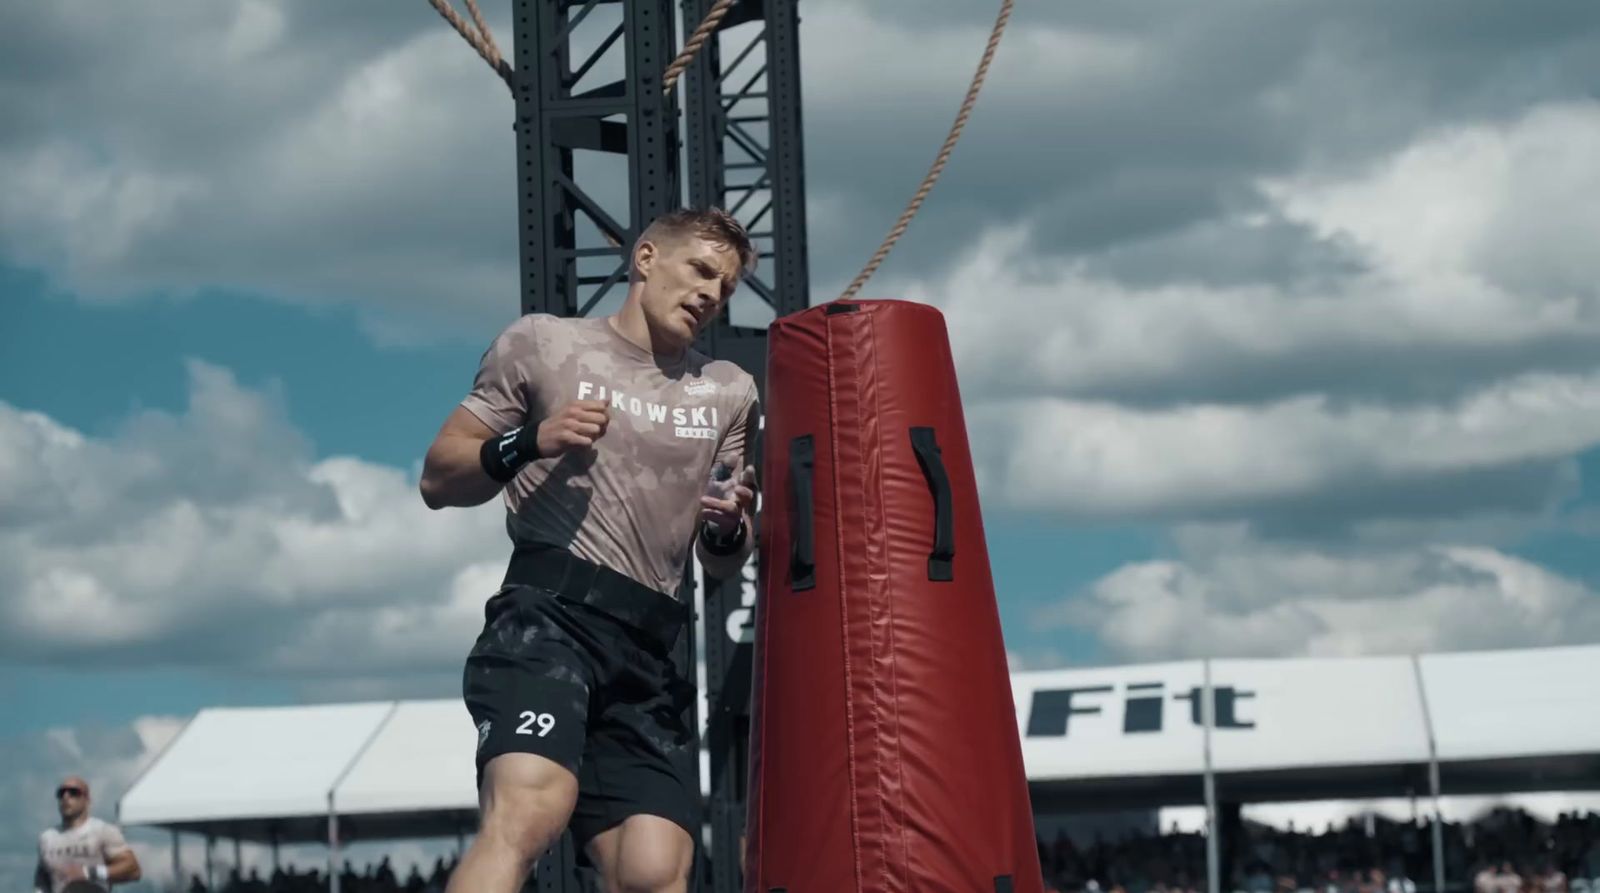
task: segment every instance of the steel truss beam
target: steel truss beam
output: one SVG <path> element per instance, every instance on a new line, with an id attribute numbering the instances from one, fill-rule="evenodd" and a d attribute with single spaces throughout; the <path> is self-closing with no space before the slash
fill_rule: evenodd
<path id="1" fill-rule="evenodd" d="M 708 41 L 685 74 L 685 124 L 690 204 L 723 206 L 742 221 L 757 246 L 760 265 L 745 285 L 765 306 L 730 304 L 729 311 L 703 336 L 703 348 L 712 356 L 732 360 L 753 373 L 765 398 L 766 322 L 809 306 L 797 0 L 742 0 L 721 22 L 721 40 Z M 754 558 L 739 581 L 706 580 L 703 637 L 707 670 L 706 693 L 709 710 L 706 744 L 710 754 L 710 798 L 706 808 L 711 835 L 704 891 L 734 893 L 744 888 L 739 861 L 745 819 L 752 652 L 750 623 L 757 594 L 757 570 Z M 716 0 L 684 0 L 683 31 L 691 34 Z"/>
<path id="2" fill-rule="evenodd" d="M 809 306 L 796 0 L 738 0 L 683 75 L 681 120 L 676 95 L 663 95 L 663 74 L 680 47 L 670 0 L 513 0 L 519 230 L 522 312 L 583 317 L 620 301 L 627 288 L 628 249 L 652 219 L 685 203 L 680 170 L 686 167 L 690 206 L 727 208 L 747 226 L 760 254 L 759 266 L 723 315 L 701 336 L 700 349 L 751 371 L 765 397 L 766 323 Z M 693 679 L 697 640 L 705 643 L 709 721 L 703 746 L 711 753 L 711 795 L 704 815 L 712 833 L 690 888 L 711 893 L 739 893 L 739 838 L 743 828 L 750 685 L 749 617 L 756 597 L 754 560 L 739 581 L 706 581 L 703 615 L 678 648 L 679 667 Z M 587 893 L 587 882 L 577 873 L 570 835 L 565 835 L 529 880 L 540 893 Z M 685 36 L 704 20 L 715 0 L 681 0 Z"/>

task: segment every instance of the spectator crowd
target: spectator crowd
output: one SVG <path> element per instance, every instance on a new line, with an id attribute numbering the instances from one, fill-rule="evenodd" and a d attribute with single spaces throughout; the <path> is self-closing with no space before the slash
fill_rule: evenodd
<path id="1" fill-rule="evenodd" d="M 431 869 L 425 873 L 416 865 L 412 865 L 403 881 L 394 870 L 388 857 L 384 857 L 377 865 L 368 864 L 359 873 L 347 860 L 340 871 L 340 893 L 444 893 L 450 874 L 456 864 L 455 857 L 437 859 Z M 236 869 L 231 871 L 223 884 L 217 888 L 217 893 L 325 893 L 329 888 L 326 872 L 317 868 L 302 871 L 292 868 L 274 870 L 265 878 L 255 868 L 243 875 Z M 187 893 L 211 893 L 203 878 L 194 874 L 187 885 Z"/>
<path id="2" fill-rule="evenodd" d="M 1318 832 L 1271 827 L 1244 821 L 1240 832 L 1223 838 L 1224 890 L 1252 893 L 1411 893 L 1433 889 L 1433 832 L 1429 822 L 1395 822 L 1374 817 Z M 1445 888 L 1456 893 L 1600 893 L 1600 814 L 1562 814 L 1555 823 L 1545 823 L 1521 810 L 1498 810 L 1474 822 L 1443 824 Z M 1128 834 L 1118 838 L 1076 842 L 1063 833 L 1039 843 L 1048 893 L 1197 893 L 1207 888 L 1206 837 L 1201 833 Z"/>
<path id="3" fill-rule="evenodd" d="M 1247 821 L 1224 843 L 1227 872 L 1222 887 L 1235 893 L 1426 893 L 1433 885 L 1432 829 L 1427 821 L 1400 822 L 1375 818 L 1317 831 L 1274 828 Z M 1600 813 L 1565 814 L 1548 824 L 1522 811 L 1499 810 L 1471 823 L 1445 823 L 1443 830 L 1447 890 L 1453 893 L 1600 893 Z M 1038 843 L 1048 893 L 1200 893 L 1207 888 L 1206 839 L 1202 833 L 1136 833 L 1079 842 L 1062 833 Z M 358 870 L 347 862 L 341 872 L 340 893 L 443 893 L 455 860 L 440 858 L 429 869 L 412 866 L 403 878 L 386 859 Z M 268 874 L 230 872 L 214 893 L 324 893 L 328 888 L 326 872 L 319 868 L 302 871 L 291 868 Z M 187 893 L 213 893 L 199 876 L 187 883 Z"/>

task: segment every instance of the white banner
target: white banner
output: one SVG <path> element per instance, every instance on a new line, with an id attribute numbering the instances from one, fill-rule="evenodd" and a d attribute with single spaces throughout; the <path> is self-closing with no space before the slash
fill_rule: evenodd
<path id="1" fill-rule="evenodd" d="M 1600 647 L 1582 646 L 1511 651 L 1424 655 L 1420 660 L 1441 761 L 1488 759 L 1535 755 L 1594 754 L 1600 751 Z"/>
<path id="2" fill-rule="evenodd" d="M 1203 772 L 1203 734 L 1200 711 L 1203 667 L 1200 661 L 1136 666 L 1018 673 L 1011 678 L 1028 778 L 1042 780 L 1086 777 L 1145 776 Z"/>
<path id="3" fill-rule="evenodd" d="M 1217 694 L 1218 719 L 1212 738 L 1212 767 L 1218 772 L 1321 766 L 1426 763 L 1429 758 L 1426 724 L 1415 668 L 1410 657 L 1276 660 L 1218 660 L 1211 662 L 1212 682 Z"/>

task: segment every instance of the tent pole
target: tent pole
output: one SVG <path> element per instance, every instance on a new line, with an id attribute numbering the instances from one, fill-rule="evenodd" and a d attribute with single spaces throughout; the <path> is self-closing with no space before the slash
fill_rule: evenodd
<path id="1" fill-rule="evenodd" d="M 1213 724 L 1214 699 L 1212 691 L 1210 659 L 1203 659 L 1204 680 L 1202 698 L 1203 735 L 1204 739 L 1204 781 L 1207 817 L 1207 873 L 1209 893 L 1221 893 L 1219 854 L 1219 828 L 1211 745 L 1211 731 Z"/>
<path id="2" fill-rule="evenodd" d="M 208 831 L 205 837 L 205 861 L 206 883 L 208 890 L 215 889 L 213 852 L 214 846 L 214 837 L 212 833 Z"/>
<path id="3" fill-rule="evenodd" d="M 173 889 L 174 893 L 181 893 L 184 888 L 181 877 L 182 873 L 180 853 L 179 831 L 175 828 L 171 831 L 172 845 L 171 857 L 174 880 Z"/>
<path id="4" fill-rule="evenodd" d="M 1437 756 L 1435 753 L 1430 760 L 1430 786 L 1434 809 L 1432 836 L 1434 885 L 1436 893 L 1444 893 L 1444 884 L 1445 876 L 1442 827 L 1443 823 L 1440 795 L 1440 772 Z"/>
<path id="5" fill-rule="evenodd" d="M 244 878 L 242 859 L 241 838 L 235 835 L 234 842 L 234 867 L 240 876 L 241 882 Z"/>
<path id="6" fill-rule="evenodd" d="M 274 825 L 271 831 L 271 839 L 272 867 L 275 875 L 280 871 L 279 838 L 278 828 Z"/>
<path id="7" fill-rule="evenodd" d="M 339 853 L 337 814 L 333 810 L 330 796 L 330 808 L 328 818 L 328 840 L 329 848 L 328 852 L 329 888 L 330 893 L 340 893 L 340 875 L 336 868 L 336 864 Z"/>
<path id="8" fill-rule="evenodd" d="M 1430 792 L 1433 803 L 1432 841 L 1434 886 L 1435 893 L 1444 893 L 1444 866 L 1440 771 L 1437 744 L 1419 655 L 1412 654 L 1412 660 L 1429 752 L 1429 770 Z"/>
<path id="9" fill-rule="evenodd" d="M 401 701 L 392 701 L 383 717 L 371 731 L 359 749 L 331 784 L 327 792 L 330 880 L 329 893 L 340 893 L 340 883 L 338 873 L 334 871 L 334 861 L 339 852 L 337 811 L 336 802 L 337 792 L 345 780 L 398 710 Z"/>

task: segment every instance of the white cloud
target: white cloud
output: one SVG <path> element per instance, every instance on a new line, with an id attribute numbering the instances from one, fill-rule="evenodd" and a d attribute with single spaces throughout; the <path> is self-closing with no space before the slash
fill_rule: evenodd
<path id="1" fill-rule="evenodd" d="M 1517 296 L 1528 325 L 1559 323 L 1574 313 L 1591 328 L 1596 324 L 1599 261 L 1592 250 L 1592 235 L 1600 229 L 1600 207 L 1583 199 L 1600 185 L 1600 104 L 1592 100 L 1537 105 L 1511 121 L 1440 129 L 1353 177 L 1309 171 L 1266 184 L 1287 215 L 1326 236 L 1353 240 L 1402 282 L 1447 286 L 1413 293 L 1424 302 L 1412 307 L 1418 317 L 1437 317 L 1440 324 L 1501 319 L 1505 309 L 1494 302 L 1494 290 L 1475 294 L 1472 286 L 1499 287 L 1499 297 Z"/>
<path id="2" fill-rule="evenodd" d="M 471 510 L 428 511 L 421 503 L 413 474 L 348 457 L 316 459 L 273 395 L 241 388 L 224 369 L 192 363 L 190 404 L 183 414 L 141 413 L 107 439 L 93 439 L 42 416 L 0 404 L 0 499 L 7 507 L 0 530 L 0 587 L 12 594 L 0 605 L 6 650 L 20 658 L 48 661 L 86 651 L 101 661 L 220 665 L 273 672 L 347 677 L 382 671 L 455 668 L 481 626 L 481 605 L 498 581 L 506 547 L 498 500 Z"/>
<path id="3" fill-rule="evenodd" d="M 1064 400 L 998 400 L 968 411 L 992 464 L 985 472 L 996 496 L 1008 505 L 1088 516 L 1138 515 L 1169 518 L 1216 512 L 1237 512 L 1275 503 L 1306 501 L 1353 488 L 1370 489 L 1372 502 L 1382 503 L 1398 484 L 1563 459 L 1600 443 L 1600 372 L 1581 376 L 1532 374 L 1491 386 L 1447 406 L 1346 405 L 1320 396 L 1299 397 L 1256 406 L 1198 405 L 1156 410 Z"/>
<path id="4" fill-rule="evenodd" d="M 517 293 L 514 172 L 511 97 L 497 77 L 426 4 L 402 9 L 385 4 L 341 4 L 337 10 L 295 0 L 261 0 L 224 7 L 181 1 L 159 16 L 68 0 L 39 10 L 9 40 L 37 56 L 32 91 L 0 91 L 0 106 L 20 128 L 0 145 L 0 254 L 12 265 L 43 268 L 79 296 L 107 301 L 152 291 L 248 290 L 304 302 L 350 302 L 377 317 L 426 313 L 430 320 L 471 326 L 499 316 Z M 71 128 L 49 109 L 75 108 Z"/>
<path id="5" fill-rule="evenodd" d="M 980 22 L 913 22 L 862 3 L 823 0 L 806 11 L 805 36 L 819 36 L 803 44 L 808 103 L 879 113 L 908 104 L 947 111 L 942 128 L 927 135 L 941 140 L 978 66 L 994 22 L 993 15 Z M 1091 91 L 1140 77 L 1141 68 L 1151 63 L 1152 45 L 1138 36 L 1081 30 L 1064 23 L 1051 23 L 1013 14 L 986 77 L 983 99 L 993 99 L 989 84 L 1000 82 L 1008 97 L 1019 98 L 1028 94 L 1060 97 L 1066 91 Z M 916 52 L 884 54 L 883 49 L 902 45 L 910 31 Z M 980 100 L 979 108 L 991 113 L 993 104 Z"/>
<path id="6" fill-rule="evenodd" d="M 1025 220 L 989 230 L 947 279 L 901 281 L 885 291 L 934 304 L 946 314 L 984 485 L 997 504 L 1085 517 L 1179 518 L 1309 506 L 1329 496 L 1368 501 L 1349 509 L 1357 518 L 1435 504 L 1490 511 L 1550 504 L 1570 479 L 1561 462 L 1600 443 L 1600 369 L 1600 259 L 1584 236 L 1600 228 L 1582 185 L 1600 177 L 1600 102 L 1541 106 L 1508 123 L 1435 131 L 1369 167 L 1263 181 L 1269 211 L 1239 211 L 1228 232 L 1244 242 L 1263 227 L 1300 226 L 1362 261 L 1364 272 L 1218 285 L 1200 279 L 1136 284 L 1109 277 L 1088 261 L 1035 254 L 1035 223 Z M 1540 244 L 1506 248 L 1522 221 L 1540 216 Z M 1433 488 L 1426 497 L 1405 488 Z"/>
<path id="7" fill-rule="evenodd" d="M 81 295 L 108 297 L 149 290 L 244 289 L 307 302 L 350 301 L 374 315 L 375 331 L 417 333 L 416 317 L 475 326 L 499 317 L 518 286 L 512 102 L 503 84 L 427 4 L 262 0 L 224 5 L 175 0 L 156 14 L 78 0 L 60 0 L 9 29 L 0 46 L 21 87 L 0 91 L 0 116 L 18 125 L 0 140 L 0 255 L 13 264 L 41 267 Z M 925 263 L 942 267 L 957 245 L 990 222 L 1028 218 L 1054 205 L 1072 208 L 1069 253 L 1163 232 L 1212 215 L 1236 186 L 1269 171 L 1290 189 L 1330 182 L 1298 177 L 1306 140 L 1325 150 L 1335 132 L 1381 129 L 1380 145 L 1463 109 L 1437 99 L 1531 91 L 1520 68 L 1490 64 L 1470 77 L 1441 76 L 1431 67 L 1454 59 L 1453 39 L 1425 25 L 1391 35 L 1394 27 L 1439 17 L 1436 6 L 1379 20 L 1348 14 L 1225 7 L 1198 14 L 1180 5 L 1156 10 L 1018 9 L 1006 33 L 975 114 L 934 195 L 873 286 Z M 813 281 L 843 283 L 892 224 L 946 133 L 983 48 L 994 15 L 831 0 L 809 10 L 801 25 Z M 1545 38 L 1555 52 L 1536 85 L 1555 95 L 1580 95 L 1588 80 L 1567 69 L 1561 37 L 1586 33 L 1583 20 Z M 1543 162 L 1545 150 L 1566 153 L 1539 188 L 1551 199 L 1585 144 L 1552 139 L 1517 156 Z M 1367 55 L 1355 66 L 1345 42 L 1382 29 L 1392 53 Z M 492 27 L 507 50 L 512 31 L 507 10 L 489 8 Z M 1587 258 L 1568 251 L 1571 281 L 1582 282 Z M 585 27 L 579 42 L 592 43 L 606 29 Z M 1244 40 L 1258 27 L 1276 39 Z"/>
<path id="8" fill-rule="evenodd" d="M 1600 592 L 1515 556 L 1482 546 L 1372 546 L 1340 548 L 1326 545 L 1265 543 L 1240 532 L 1211 530 L 1181 539 L 1182 555 L 1171 559 L 1131 563 L 1099 579 L 1083 593 L 1045 610 L 1039 619 L 1046 624 L 1092 626 L 1109 655 L 1132 661 L 1211 656 L 1347 656 L 1571 644 L 1600 641 Z"/>
<path id="9" fill-rule="evenodd" d="M 64 266 L 72 270 L 89 270 L 126 261 L 141 240 L 172 225 L 182 203 L 201 197 L 206 185 L 194 177 L 134 169 L 117 160 L 95 161 L 79 146 L 58 140 L 23 154 L 8 156 L 3 184 L 7 199 L 0 207 L 0 231 L 10 243 L 18 260 Z"/>
<path id="10" fill-rule="evenodd" d="M 1584 184 L 1600 182 L 1600 102 L 1543 106 L 1508 124 L 1432 133 L 1366 171 L 1313 174 L 1261 182 L 1269 209 L 1237 211 L 1231 238 L 1243 244 L 1275 222 L 1301 226 L 1361 258 L 1368 271 L 1332 281 L 1262 282 L 1223 287 L 1181 280 L 1141 288 L 1092 273 L 1082 260 L 1040 257 L 1032 249 L 1033 224 L 1023 220 L 987 231 L 952 274 L 936 282 L 909 280 L 887 289 L 935 304 L 947 311 L 964 372 L 984 389 L 1114 396 L 1169 392 L 1192 380 L 1201 394 L 1247 376 L 1279 376 L 1288 388 L 1343 390 L 1339 375 L 1360 376 L 1362 365 L 1397 363 L 1396 354 L 1453 350 L 1459 368 L 1449 370 L 1468 380 L 1480 374 L 1467 360 L 1492 360 L 1495 351 L 1516 350 L 1521 368 L 1538 368 L 1546 342 L 1579 339 L 1591 346 L 1600 341 L 1600 261 L 1585 237 L 1600 227 Z M 1321 380 L 1306 383 L 1294 368 L 1333 354 L 1333 366 Z M 1414 382 L 1390 380 L 1401 392 Z"/>

